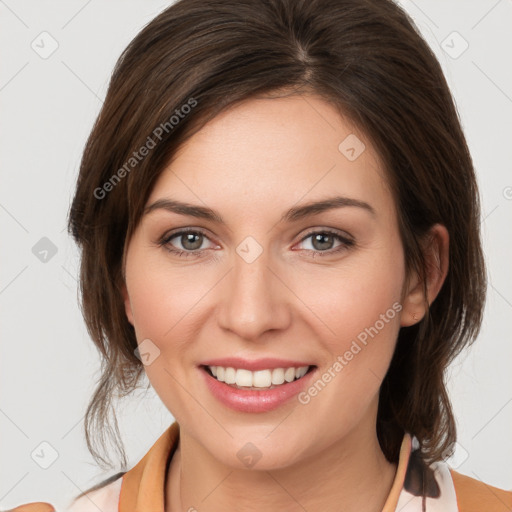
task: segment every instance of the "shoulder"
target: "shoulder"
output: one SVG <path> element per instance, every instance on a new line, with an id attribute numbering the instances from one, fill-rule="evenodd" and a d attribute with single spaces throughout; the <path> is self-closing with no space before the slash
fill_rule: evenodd
<path id="1" fill-rule="evenodd" d="M 391 510 L 405 512 L 418 512 L 424 510 L 451 512 L 512 512 L 512 490 L 503 490 L 457 472 L 444 460 L 428 464 L 423 458 L 419 450 L 411 450 L 407 463 L 407 469 L 403 478 L 402 488 L 397 505 Z"/>
<path id="2" fill-rule="evenodd" d="M 122 482 L 124 473 L 114 475 L 107 480 L 87 491 L 72 501 L 66 512 L 95 512 L 99 509 L 103 512 L 117 512 Z"/>
<path id="3" fill-rule="evenodd" d="M 96 512 L 100 510 L 103 512 L 118 512 L 118 507 L 119 499 L 124 472 L 122 472 L 111 477 L 73 499 L 64 512 Z M 57 512 L 55 507 L 49 503 L 43 502 L 34 502 L 18 506 L 5 512 Z"/>
<path id="4" fill-rule="evenodd" d="M 4 512 L 55 512 L 55 508 L 51 504 L 44 502 L 33 502 L 21 505 L 20 505 L 12 509 L 8 510 Z"/>
<path id="5" fill-rule="evenodd" d="M 485 510 L 485 512 L 508 512 L 512 511 L 512 491 L 500 489 L 487 484 L 481 481 L 462 474 L 450 469 L 450 473 L 452 478 L 456 494 L 458 507 L 460 512 L 480 512 Z"/>

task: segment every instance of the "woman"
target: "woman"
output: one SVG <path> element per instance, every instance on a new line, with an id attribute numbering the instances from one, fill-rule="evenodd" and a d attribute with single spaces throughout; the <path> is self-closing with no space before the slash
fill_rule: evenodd
<path id="1" fill-rule="evenodd" d="M 82 251 L 80 280 L 84 315 L 91 336 L 104 358 L 103 373 L 86 415 L 87 443 L 99 464 L 108 462 L 102 434 L 118 430 L 109 416 L 114 394 L 132 392 L 144 374 L 176 420 L 135 467 L 119 473 L 75 499 L 70 511 L 126 511 L 308 510 L 334 511 L 511 510 L 512 494 L 450 470 L 445 461 L 456 439 L 455 423 L 443 376 L 452 359 L 474 340 L 481 324 L 486 283 L 479 231 L 480 210 L 474 170 L 454 104 L 438 62 L 405 13 L 389 0 L 275 0 L 217 1 L 181 0 L 159 15 L 130 44 L 116 65 L 103 108 L 86 145 L 69 220 L 70 230 Z M 33 503 L 15 508 L 19 512 L 53 510 L 51 504 Z"/>

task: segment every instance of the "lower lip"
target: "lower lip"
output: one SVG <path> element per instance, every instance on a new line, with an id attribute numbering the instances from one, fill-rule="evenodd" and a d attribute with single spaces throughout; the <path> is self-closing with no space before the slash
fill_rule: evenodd
<path id="1" fill-rule="evenodd" d="M 301 392 L 308 384 L 315 372 L 316 368 L 310 371 L 303 377 L 295 381 L 277 386 L 275 388 L 260 391 L 252 390 L 244 390 L 236 388 L 219 381 L 208 373 L 203 367 L 198 368 L 204 376 L 207 386 L 211 392 L 221 403 L 234 410 L 242 412 L 257 413 L 270 411 L 276 409 Z"/>

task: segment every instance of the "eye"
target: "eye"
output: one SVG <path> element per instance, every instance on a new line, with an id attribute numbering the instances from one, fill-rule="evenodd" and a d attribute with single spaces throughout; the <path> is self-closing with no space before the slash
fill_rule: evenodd
<path id="1" fill-rule="evenodd" d="M 203 247 L 204 242 L 209 240 L 205 233 L 200 230 L 194 229 L 183 229 L 179 231 L 165 235 L 158 243 L 170 252 L 184 257 L 195 256 L 200 256 L 202 252 L 211 247 Z"/>
<path id="2" fill-rule="evenodd" d="M 218 247 L 210 241 L 206 234 L 201 230 L 188 228 L 166 234 L 158 241 L 158 245 L 162 246 L 169 252 L 177 255 L 181 257 L 197 257 L 202 255 L 202 253 L 208 249 Z M 299 244 L 304 243 L 307 247 L 301 249 L 313 253 L 313 257 L 319 256 L 330 255 L 346 250 L 355 245 L 354 240 L 339 233 L 329 230 L 324 229 L 311 232 L 302 239 Z M 204 247 L 205 242 L 211 244 Z"/>
<path id="3" fill-rule="evenodd" d="M 328 230 L 321 230 L 317 231 L 311 232 L 302 239 L 300 243 L 303 243 L 309 240 L 305 245 L 310 245 L 303 250 L 313 251 L 313 256 L 320 255 L 337 253 L 347 249 L 353 246 L 355 242 L 347 236 L 344 236 L 336 232 Z"/>

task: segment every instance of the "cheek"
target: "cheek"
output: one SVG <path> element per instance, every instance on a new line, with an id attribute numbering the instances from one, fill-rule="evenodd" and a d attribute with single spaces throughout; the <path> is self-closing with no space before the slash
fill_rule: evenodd
<path id="1" fill-rule="evenodd" d="M 145 366 L 145 371 L 153 387 L 170 410 L 179 410 L 183 406 L 179 382 L 183 382 L 188 378 L 187 373 L 195 363 L 193 349 L 195 344 L 190 342 L 200 339 L 209 311 L 205 312 L 208 296 L 218 280 L 217 274 L 210 270 L 194 271 L 192 266 L 185 265 L 181 270 L 176 264 L 171 265 L 164 255 L 136 246 L 127 259 L 126 270 L 127 287 L 132 309 L 134 327 L 138 344 L 149 338 L 150 345 L 158 356 L 151 364 Z"/>
<path id="2" fill-rule="evenodd" d="M 142 352 L 143 347 L 149 348 L 152 360 L 145 363 L 144 370 L 153 388 L 170 411 L 186 410 L 188 395 L 182 393 L 182 388 L 179 383 L 185 381 L 184 372 L 188 355 L 187 349 L 190 339 L 194 339 L 194 327 L 191 322 L 199 302 L 205 291 L 199 284 L 199 280 L 192 282 L 193 274 L 171 268 L 162 256 L 155 258 L 155 252 L 135 244 L 128 256 L 126 264 L 126 283 L 132 310 L 134 327 L 139 348 Z"/>
<path id="3" fill-rule="evenodd" d="M 400 261 L 386 265 L 380 260 L 380 265 L 360 267 L 361 271 L 354 275 L 346 269 L 346 274 L 338 279 L 325 280 L 319 292 L 311 297 L 311 308 L 320 320 L 315 320 L 317 333 L 326 333 L 318 338 L 322 355 L 317 378 L 305 392 L 299 396 L 299 402 L 304 405 L 303 417 L 312 416 L 323 419 L 321 429 L 326 440 L 330 440 L 358 424 L 375 401 L 393 355 L 400 324 L 400 298 L 402 270 Z"/>
<path id="4" fill-rule="evenodd" d="M 349 348 L 352 341 L 359 337 L 362 342 L 370 329 L 375 335 L 375 326 L 382 338 L 394 338 L 398 329 L 401 309 L 400 301 L 404 270 L 401 252 L 390 250 L 381 252 L 379 258 L 369 251 L 366 257 L 355 258 L 351 261 L 347 260 L 347 264 L 321 272 L 303 273 L 294 277 L 296 282 L 294 287 L 299 297 L 307 298 L 304 302 L 314 314 L 315 330 L 324 333 L 321 339 L 331 355 L 342 353 Z"/>
<path id="5" fill-rule="evenodd" d="M 389 246 L 381 251 L 369 251 L 365 257 L 354 258 L 353 262 L 340 267 L 329 275 L 318 273 L 314 276 L 301 276 L 297 283 L 302 282 L 299 294 L 309 293 L 308 305 L 315 314 L 313 328 L 318 334 L 322 356 L 317 379 L 299 399 L 309 414 L 326 418 L 326 430 L 338 431 L 358 422 L 370 405 L 375 400 L 392 358 L 400 325 L 400 314 L 402 307 L 400 301 L 404 270 L 402 251 Z"/>
<path id="6" fill-rule="evenodd" d="M 178 323 L 192 312 L 208 289 L 208 283 L 203 279 L 195 279 L 193 273 L 186 269 L 171 268 L 165 261 L 165 257 L 155 258 L 153 254 L 144 254 L 145 250 L 135 250 L 127 262 L 127 287 L 130 298 L 137 339 L 148 337 L 160 341 L 167 337 Z"/>

